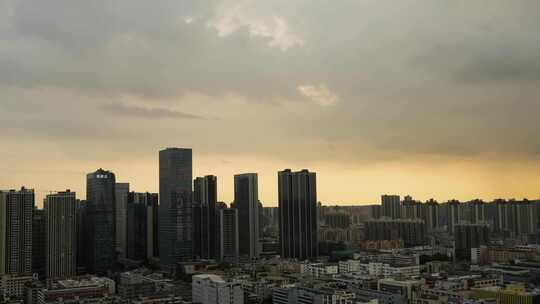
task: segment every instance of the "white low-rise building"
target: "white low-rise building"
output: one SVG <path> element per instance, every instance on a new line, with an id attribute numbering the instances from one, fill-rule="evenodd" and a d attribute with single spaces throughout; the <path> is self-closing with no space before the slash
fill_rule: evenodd
<path id="1" fill-rule="evenodd" d="M 351 273 L 360 272 L 364 269 L 361 268 L 361 264 L 359 260 L 349 260 L 347 261 L 340 261 L 338 265 L 339 271 L 339 273 Z"/>
<path id="2" fill-rule="evenodd" d="M 206 274 L 202 274 L 193 276 L 192 289 L 193 303 L 208 304 L 244 304 L 244 292 L 240 284 L 225 281 L 222 277 L 216 275 Z"/>
<path id="3" fill-rule="evenodd" d="M 302 269 L 302 273 L 306 273 L 314 277 L 315 278 L 319 278 L 325 276 L 337 275 L 339 270 L 338 265 L 329 265 L 322 263 L 313 263 L 311 264 L 304 264 L 301 269 Z"/>

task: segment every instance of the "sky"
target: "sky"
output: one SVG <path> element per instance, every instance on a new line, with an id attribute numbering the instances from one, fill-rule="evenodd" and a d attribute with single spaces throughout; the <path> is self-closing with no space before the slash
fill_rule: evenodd
<path id="1" fill-rule="evenodd" d="M 0 190 L 25 186 L 36 189 L 39 201 L 48 191 L 74 190 L 81 199 L 85 196 L 85 174 L 101 167 L 115 172 L 118 181 L 130 182 L 132 191 L 158 191 L 158 150 L 168 147 L 193 147 L 194 176 L 217 174 L 220 200 L 230 202 L 233 198 L 233 174 L 258 172 L 260 199 L 266 205 L 277 204 L 277 171 L 285 169 L 317 171 L 318 200 L 331 204 L 379 203 L 381 193 L 409 195 L 422 200 L 517 198 L 540 198 L 540 2 L 536 0 L 409 0 L 391 1 L 369 0 L 182 0 L 143 1 L 0 0 Z"/>

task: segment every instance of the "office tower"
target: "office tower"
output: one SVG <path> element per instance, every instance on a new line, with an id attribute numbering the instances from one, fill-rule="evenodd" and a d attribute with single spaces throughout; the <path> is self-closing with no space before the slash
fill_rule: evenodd
<path id="1" fill-rule="evenodd" d="M 426 224 L 421 220 L 401 219 L 397 219 L 381 218 L 383 219 L 369 220 L 365 222 L 365 240 L 383 241 L 388 240 L 402 240 L 405 247 L 412 247 L 426 244 Z"/>
<path id="2" fill-rule="evenodd" d="M 316 258 L 318 257 L 318 221 L 317 202 L 316 173 L 305 170 L 293 172 L 289 169 L 287 169 L 278 173 L 278 186 L 280 229 L 281 256 L 284 258 L 294 258 L 302 260 Z"/>
<path id="3" fill-rule="evenodd" d="M 259 211 L 258 188 L 258 177 L 256 173 L 247 173 L 234 176 L 234 207 L 238 209 L 239 227 L 242 227 L 239 232 L 239 247 L 240 255 L 252 259 L 259 257 Z"/>
<path id="4" fill-rule="evenodd" d="M 401 218 L 401 213 L 400 196 L 396 195 L 382 195 L 381 199 L 382 201 L 381 205 L 382 209 L 382 215 L 383 217 L 387 217 L 393 219 L 397 219 Z"/>
<path id="5" fill-rule="evenodd" d="M 455 252 L 455 256 L 459 259 L 470 260 L 471 256 L 471 248 L 478 248 L 489 243 L 489 226 L 486 224 L 467 224 L 459 224 L 455 226 L 455 230 L 454 234 L 455 242 L 454 246 Z"/>
<path id="6" fill-rule="evenodd" d="M 140 193 L 132 192 L 128 194 L 127 215 L 127 230 L 128 232 L 126 246 L 127 251 L 126 254 L 127 258 L 133 260 L 146 260 L 157 256 L 157 231 L 158 227 L 157 223 L 158 217 L 158 193 Z"/>
<path id="7" fill-rule="evenodd" d="M 5 274 L 31 274 L 32 270 L 32 221 L 34 206 L 34 190 L 22 187 L 19 191 L 14 190 L 6 191 L 0 191 L 0 275 Z"/>
<path id="8" fill-rule="evenodd" d="M 234 283 L 225 281 L 222 277 L 211 274 L 201 274 L 193 276 L 192 291 L 193 299 L 192 303 L 209 304 L 244 304 L 244 292 L 240 283 Z"/>
<path id="9" fill-rule="evenodd" d="M 127 218 L 127 214 L 128 194 L 130 190 L 130 186 L 129 183 L 116 183 L 115 188 L 115 219 L 116 227 L 115 225 L 116 237 L 115 241 L 116 247 L 116 251 L 120 257 L 125 258 L 127 253 L 127 247 L 126 249 L 127 241 L 127 224 L 126 220 Z"/>
<path id="10" fill-rule="evenodd" d="M 46 276 L 46 248 L 47 244 L 46 239 L 46 214 L 44 209 L 40 209 L 34 208 L 32 223 L 32 273 L 38 274 L 39 278 L 42 279 Z"/>
<path id="11" fill-rule="evenodd" d="M 87 174 L 87 195 L 85 227 L 86 231 L 84 238 L 86 242 L 85 258 L 86 270 L 91 273 L 102 275 L 110 271 L 115 260 L 115 191 L 116 181 L 114 173 L 100 169 L 93 173 Z"/>
<path id="12" fill-rule="evenodd" d="M 203 177 L 197 177 L 194 182 L 193 207 L 193 234 L 194 256 L 204 259 L 211 259 L 217 257 L 216 222 L 217 182 L 217 177 L 211 175 Z"/>
<path id="13" fill-rule="evenodd" d="M 76 261 L 77 265 L 77 274 L 82 274 L 86 273 L 86 254 L 88 245 L 88 241 L 86 241 L 86 237 L 89 235 L 88 230 L 87 204 L 87 200 L 78 200 L 76 205 L 77 205 L 77 252 L 77 257 Z"/>
<path id="14" fill-rule="evenodd" d="M 192 258 L 192 149 L 169 148 L 159 152 L 159 175 L 160 183 L 159 195 L 160 199 L 159 216 L 159 253 L 162 270 L 173 272 L 176 264 L 179 261 Z"/>
<path id="15" fill-rule="evenodd" d="M 77 239 L 77 204 L 75 192 L 68 191 L 47 195 L 45 201 L 45 205 L 47 228 L 46 236 L 47 244 L 47 252 L 46 256 L 47 260 L 46 267 L 47 278 L 66 278 L 76 275 Z"/>
<path id="16" fill-rule="evenodd" d="M 224 261 L 237 261 L 239 254 L 239 229 L 238 210 L 233 208 L 219 209 L 216 217 L 218 252 L 219 260 Z"/>

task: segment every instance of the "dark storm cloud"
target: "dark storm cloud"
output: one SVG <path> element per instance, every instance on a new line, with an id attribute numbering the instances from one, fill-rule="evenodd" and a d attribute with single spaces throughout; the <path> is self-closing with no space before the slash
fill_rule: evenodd
<path id="1" fill-rule="evenodd" d="M 102 106 L 103 109 L 114 114 L 130 116 L 152 119 L 168 118 L 171 119 L 205 119 L 204 117 L 169 109 L 165 108 L 145 107 L 136 106 L 123 104 L 124 103 L 110 103 Z"/>

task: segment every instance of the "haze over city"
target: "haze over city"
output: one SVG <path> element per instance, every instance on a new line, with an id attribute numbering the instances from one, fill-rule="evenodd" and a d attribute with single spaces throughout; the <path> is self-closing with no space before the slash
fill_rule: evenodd
<path id="1" fill-rule="evenodd" d="M 115 172 L 118 180 L 130 182 L 134 188 L 154 192 L 158 190 L 158 151 L 167 147 L 193 147 L 193 176 L 218 175 L 218 200 L 232 202 L 234 173 L 258 172 L 260 199 L 266 205 L 277 205 L 277 171 L 307 168 L 318 173 L 318 199 L 325 203 L 347 204 L 378 203 L 382 193 L 408 194 L 422 200 L 518 198 L 539 199 L 540 103 L 540 3 L 536 1 L 398 1 L 235 1 L 223 0 L 142 2 L 138 1 L 55 1 L 0 0 L 0 171 L 0 189 L 35 187 L 39 206 L 45 193 L 71 188 L 82 199 L 85 194 L 85 174 L 101 167 Z"/>

